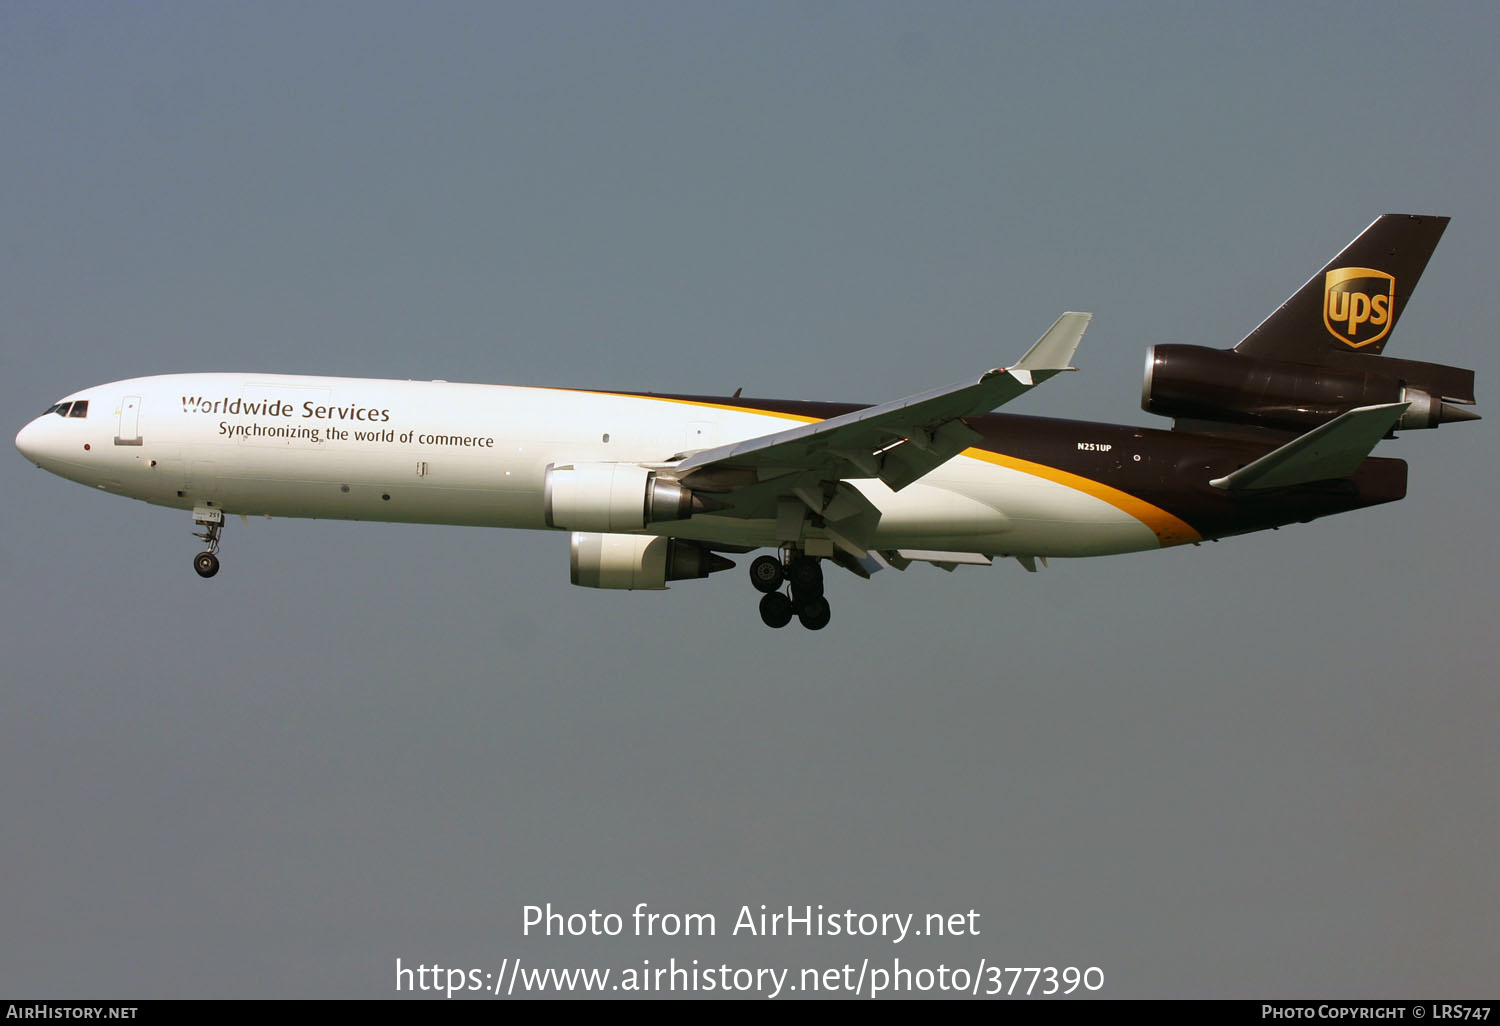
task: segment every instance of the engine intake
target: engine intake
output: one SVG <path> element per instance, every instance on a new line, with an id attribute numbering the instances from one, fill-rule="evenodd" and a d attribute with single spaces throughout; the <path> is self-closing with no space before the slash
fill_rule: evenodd
<path id="1" fill-rule="evenodd" d="M 594 588 L 632 590 L 665 590 L 667 581 L 702 578 L 720 570 L 733 568 L 733 562 L 692 542 L 660 536 L 575 532 L 571 538 L 570 579 L 574 585 Z"/>
<path id="2" fill-rule="evenodd" d="M 684 519 L 710 508 L 710 503 L 675 481 L 658 478 L 656 473 L 634 464 L 614 463 L 579 463 L 565 466 L 549 465 L 544 476 L 543 500 L 545 521 L 549 527 L 580 531 L 610 532 L 639 530 L 649 523 Z"/>

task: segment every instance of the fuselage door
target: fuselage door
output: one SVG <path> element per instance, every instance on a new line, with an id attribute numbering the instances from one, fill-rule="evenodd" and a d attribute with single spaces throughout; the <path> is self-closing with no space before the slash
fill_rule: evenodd
<path id="1" fill-rule="evenodd" d="M 142 445 L 142 440 L 139 429 L 139 418 L 141 402 L 141 396 L 125 396 L 120 402 L 118 430 L 114 441 L 115 445 Z"/>

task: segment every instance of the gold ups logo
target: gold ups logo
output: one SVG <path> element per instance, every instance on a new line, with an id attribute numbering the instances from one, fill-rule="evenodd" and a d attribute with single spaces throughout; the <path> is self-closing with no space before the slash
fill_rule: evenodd
<path id="1" fill-rule="evenodd" d="M 1395 280 L 1392 275 L 1371 268 L 1348 267 L 1329 271 L 1325 275 L 1324 322 L 1330 334 L 1352 348 L 1360 348 L 1383 339 L 1390 330 Z"/>

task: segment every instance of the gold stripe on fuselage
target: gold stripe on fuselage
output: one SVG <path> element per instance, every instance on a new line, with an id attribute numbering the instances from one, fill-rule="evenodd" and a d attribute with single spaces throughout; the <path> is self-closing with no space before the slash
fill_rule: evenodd
<path id="1" fill-rule="evenodd" d="M 1098 498 L 1138 520 L 1153 531 L 1161 548 L 1200 541 L 1201 534 L 1180 518 L 1136 496 L 1088 478 L 1053 467 L 982 449 L 969 448 L 960 455 L 1039 477 Z"/>
<path id="2" fill-rule="evenodd" d="M 971 447 L 959 455 L 1041 478 L 1089 495 L 1113 506 L 1147 526 L 1162 548 L 1201 541 L 1202 535 L 1182 519 L 1132 494 L 1094 480 L 1054 467 L 983 449 Z M 717 402 L 625 393 L 603 392 L 597 394 L 681 404 L 731 412 L 755 414 L 806 423 L 817 423 L 824 419 L 754 407 Z"/>

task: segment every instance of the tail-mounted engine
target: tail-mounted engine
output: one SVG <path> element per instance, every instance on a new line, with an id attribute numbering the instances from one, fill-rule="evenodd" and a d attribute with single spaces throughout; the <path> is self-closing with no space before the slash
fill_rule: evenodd
<path id="1" fill-rule="evenodd" d="M 634 464 L 616 463 L 578 463 L 564 466 L 549 465 L 544 476 L 544 517 L 548 526 L 570 530 L 608 532 L 640 530 L 648 523 L 681 520 L 717 506 L 675 481 L 659 478 L 656 473 Z"/>
<path id="2" fill-rule="evenodd" d="M 1473 403 L 1473 371 L 1416 361 L 1356 357 L 1334 365 L 1314 365 L 1264 359 L 1226 350 L 1184 345 L 1157 345 L 1148 349 L 1142 393 L 1142 407 L 1148 412 L 1185 420 L 1242 424 L 1304 432 L 1356 407 L 1402 402 L 1412 404 L 1395 427 L 1399 429 L 1433 428 L 1445 423 L 1479 419 L 1466 406 Z"/>
<path id="3" fill-rule="evenodd" d="M 693 542 L 659 536 L 579 532 L 572 535 L 570 566 L 571 583 L 584 587 L 632 590 L 664 590 L 667 581 L 702 578 L 714 572 L 734 567 L 733 562 Z"/>

